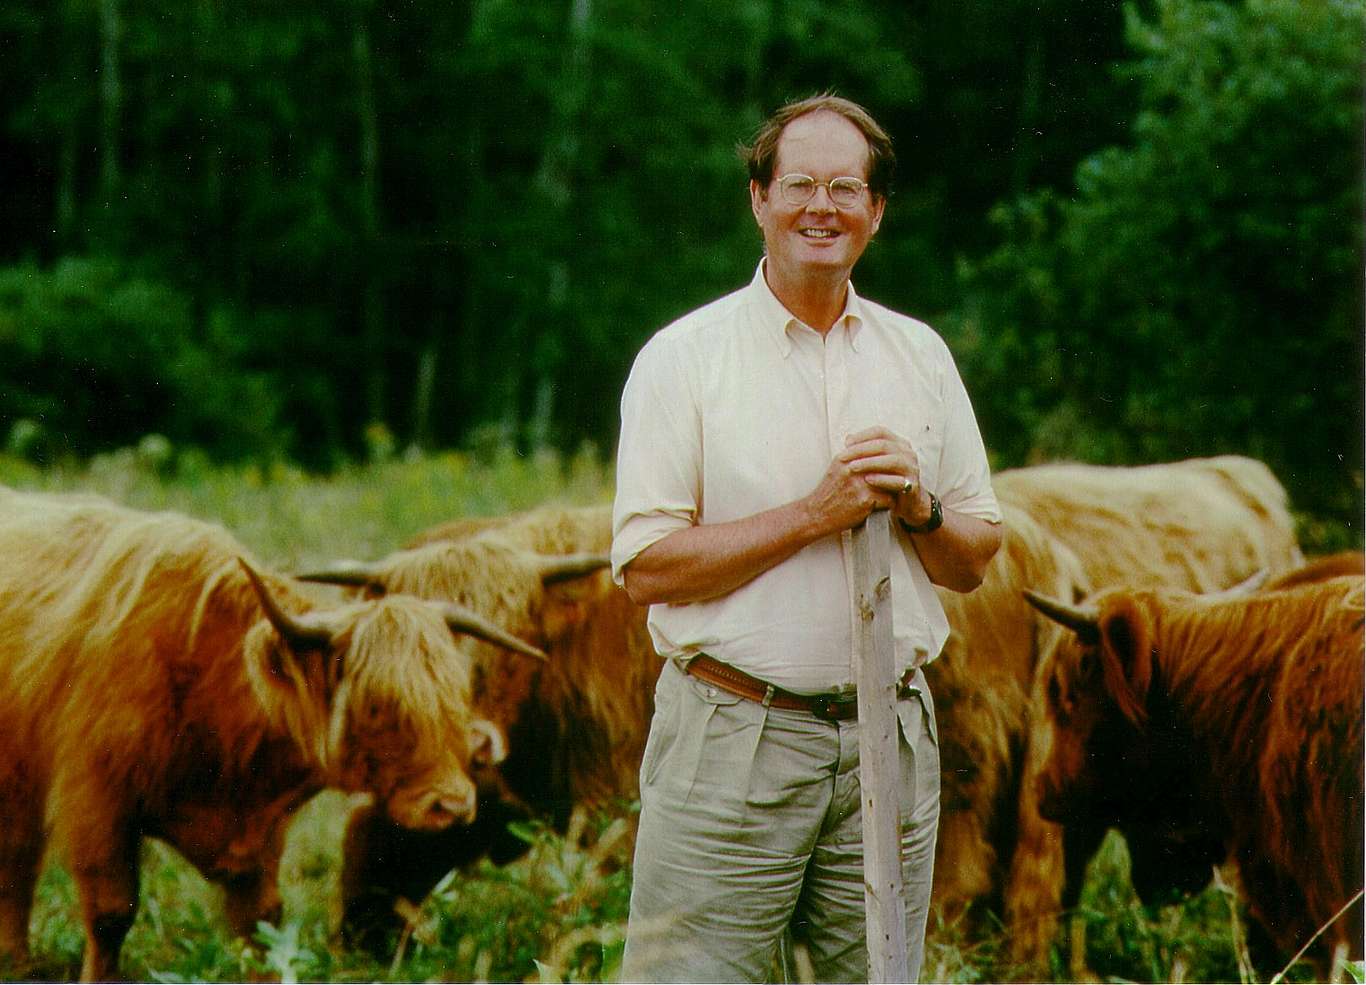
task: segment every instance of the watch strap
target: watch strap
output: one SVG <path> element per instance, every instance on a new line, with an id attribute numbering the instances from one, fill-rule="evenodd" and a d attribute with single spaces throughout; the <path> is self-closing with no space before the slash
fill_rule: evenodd
<path id="1" fill-rule="evenodd" d="M 943 522 L 942 504 L 937 496 L 933 492 L 929 493 L 931 504 L 930 516 L 925 523 L 920 525 L 912 525 L 903 520 L 898 518 L 901 525 L 907 532 L 917 534 L 931 533 L 939 528 Z"/>

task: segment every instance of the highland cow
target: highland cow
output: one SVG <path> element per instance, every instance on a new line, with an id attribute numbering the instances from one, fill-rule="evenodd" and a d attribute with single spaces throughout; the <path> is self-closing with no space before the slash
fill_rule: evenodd
<path id="1" fill-rule="evenodd" d="M 536 652 L 467 610 L 401 596 L 320 609 L 283 579 L 260 570 L 224 529 L 173 514 L 137 513 L 96 497 L 29 494 L 0 489 L 0 715 L 0 951 L 22 964 L 35 883 L 46 844 L 63 853 L 80 894 L 86 937 L 83 980 L 116 978 L 119 953 L 138 903 L 138 848 L 142 836 L 165 839 L 226 893 L 228 915 L 237 931 L 246 932 L 278 905 L 274 868 L 283 828 L 295 807 L 325 786 L 370 793 L 396 824 L 430 831 L 472 820 L 477 805 L 469 768 L 497 757 L 496 729 L 471 711 L 469 659 L 454 645 L 453 628 Z"/>

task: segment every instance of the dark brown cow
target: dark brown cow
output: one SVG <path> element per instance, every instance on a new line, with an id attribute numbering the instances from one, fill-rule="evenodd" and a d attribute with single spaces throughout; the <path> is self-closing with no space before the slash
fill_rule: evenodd
<path id="1" fill-rule="evenodd" d="M 1058 463 L 1004 471 L 992 478 L 999 501 L 1022 510 L 1075 554 L 1082 566 L 1084 583 L 1094 590 L 1115 584 L 1206 591 L 1225 589 L 1258 571 L 1278 573 L 1297 566 L 1301 559 L 1284 490 L 1264 464 L 1238 455 L 1125 468 Z M 1018 845 L 1003 896 L 1012 959 L 1037 974 L 1044 969 L 1059 910 L 1073 908 L 1078 899 L 1086 866 L 1107 830 L 1075 821 L 1036 842 Z M 1148 899 L 1208 882 L 1206 856 L 1211 847 L 1144 829 L 1127 830 L 1134 882 Z M 1040 757 L 1027 749 L 1025 771 L 1036 769 Z M 1031 723 L 1042 723 L 1042 708 L 1032 699 Z M 1021 797 L 1029 798 L 1032 782 L 1025 780 Z M 1074 945 L 1074 968 L 1082 955 Z"/>
<path id="2" fill-rule="evenodd" d="M 320 610 L 283 580 L 247 565 L 244 549 L 220 528 L 176 515 L 136 513 L 95 497 L 28 494 L 0 488 L 0 781 L 0 950 L 16 963 L 25 961 L 32 894 L 46 844 L 61 850 L 79 889 L 86 934 L 83 980 L 116 978 L 119 953 L 138 902 L 138 847 L 141 836 L 162 837 L 227 893 L 228 915 L 240 933 L 278 905 L 273 869 L 284 824 L 295 807 L 324 786 L 371 793 L 396 824 L 433 830 L 471 819 L 475 806 L 470 764 L 493 756 L 493 727 L 471 711 L 469 662 L 451 638 L 453 626 L 525 647 L 467 611 L 402 596 Z"/>
<path id="3" fill-rule="evenodd" d="M 1052 819 L 1138 827 L 1187 826 L 1195 818 L 1226 842 L 1254 916 L 1286 956 L 1293 955 L 1330 921 L 1318 954 L 1321 972 L 1336 944 L 1358 958 L 1362 952 L 1361 904 L 1334 920 L 1363 886 L 1363 625 L 1366 579 L 1355 575 L 1257 592 L 1243 598 L 1205 597 L 1167 590 L 1109 589 L 1080 607 L 1033 595 L 1031 601 L 1074 633 L 1039 669 L 1048 707 L 1047 745 L 1037 780 L 1041 812 Z"/>

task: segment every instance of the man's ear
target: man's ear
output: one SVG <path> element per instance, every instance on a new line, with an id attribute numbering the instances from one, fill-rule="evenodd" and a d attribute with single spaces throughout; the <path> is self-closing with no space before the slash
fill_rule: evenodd
<path id="1" fill-rule="evenodd" d="M 766 189 L 752 178 L 749 184 L 752 211 L 756 221 L 762 229 L 763 224 L 762 209 L 766 207 L 767 201 Z"/>
<path id="2" fill-rule="evenodd" d="M 886 197 L 879 195 L 873 195 L 873 212 L 871 228 L 871 233 L 876 234 L 880 228 L 880 224 L 886 207 Z"/>

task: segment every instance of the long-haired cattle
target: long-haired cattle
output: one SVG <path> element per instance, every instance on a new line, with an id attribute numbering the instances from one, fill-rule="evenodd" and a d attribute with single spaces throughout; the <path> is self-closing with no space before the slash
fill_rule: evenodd
<path id="1" fill-rule="evenodd" d="M 1047 658 L 1040 671 L 1047 707 L 1046 746 L 1037 780 L 1041 811 L 1053 819 L 1090 818 L 1097 822 L 1152 827 L 1198 821 L 1226 844 L 1253 913 L 1285 955 L 1293 955 L 1327 924 L 1323 941 L 1362 955 L 1362 911 L 1359 903 L 1334 921 L 1363 887 L 1363 626 L 1366 578 L 1351 575 L 1256 592 L 1246 597 L 1204 596 L 1161 590 L 1107 589 L 1080 606 L 1032 595 L 1031 602 L 1072 631 L 1066 644 Z"/>
<path id="2" fill-rule="evenodd" d="M 394 922 L 394 897 L 421 899 L 448 870 L 490 853 L 495 859 L 513 854 L 518 846 L 492 822 L 532 812 L 564 824 L 575 805 L 602 805 L 636 796 L 637 774 L 652 710 L 653 683 L 662 664 L 649 641 L 644 610 L 613 584 L 605 568 L 611 535 L 610 507 L 542 508 L 506 517 L 448 524 L 436 529 L 459 539 L 417 535 L 410 547 L 371 564 L 346 562 L 303 577 L 358 586 L 372 593 L 408 592 L 435 599 L 456 599 L 547 650 L 545 663 L 522 660 L 491 648 L 475 648 L 476 700 L 481 711 L 507 731 L 509 754 L 481 791 L 481 813 L 491 823 L 477 831 L 425 836 L 403 831 L 385 818 L 363 810 L 351 817 L 345 840 L 344 906 L 348 927 L 359 940 L 378 946 Z"/>
<path id="3" fill-rule="evenodd" d="M 1038 657 L 1062 632 L 1038 615 L 1021 596 L 1022 586 L 1068 598 L 1085 587 L 1077 558 L 1019 509 L 1007 504 L 1002 507 L 1005 531 L 1002 547 L 987 567 L 982 584 L 972 593 L 939 592 L 952 631 L 941 655 L 925 669 L 939 718 L 942 771 L 941 813 L 932 899 L 943 921 L 959 924 L 970 904 L 998 907 L 1012 865 L 1045 855 L 1060 837 L 1055 825 L 1043 821 L 1027 802 L 1022 804 L 1020 783 L 1028 729 L 1030 687 Z"/>
<path id="4" fill-rule="evenodd" d="M 1301 562 L 1285 491 L 1263 463 L 1237 455 L 1133 467 L 1053 464 L 1003 471 L 992 478 L 999 501 L 1022 510 L 1077 556 L 1089 590 L 1117 584 L 1203 591 L 1226 589 L 1260 570 L 1279 573 Z M 1086 865 L 1107 829 L 1073 820 L 1035 844 L 1019 844 L 1003 895 L 1011 958 L 1037 972 L 1043 966 L 1060 910 L 1076 905 Z M 1135 883 L 1151 894 L 1189 887 L 1190 879 L 1209 876 L 1198 845 L 1144 829 L 1124 830 L 1130 845 Z M 1037 697 L 1031 699 L 1031 734 L 1043 720 Z M 1027 774 L 1038 767 L 1039 755 L 1027 747 L 1024 768 Z M 1020 795 L 1029 799 L 1033 783 L 1026 778 Z"/>
<path id="5" fill-rule="evenodd" d="M 372 794 L 395 823 L 431 830 L 470 819 L 475 806 L 470 762 L 491 756 L 491 727 L 471 714 L 469 664 L 452 639 L 453 626 L 521 645 L 471 613 L 400 596 L 319 610 L 285 580 L 258 570 L 224 529 L 176 515 L 136 513 L 95 497 L 0 491 L 0 733 L 0 951 L 22 963 L 35 879 L 47 843 L 63 852 L 79 890 L 86 934 L 83 979 L 111 979 L 138 900 L 138 844 L 143 835 L 165 839 L 227 893 L 228 914 L 241 932 L 278 903 L 272 864 L 289 812 L 325 785 Z"/>

